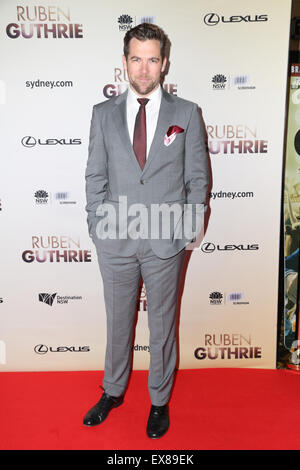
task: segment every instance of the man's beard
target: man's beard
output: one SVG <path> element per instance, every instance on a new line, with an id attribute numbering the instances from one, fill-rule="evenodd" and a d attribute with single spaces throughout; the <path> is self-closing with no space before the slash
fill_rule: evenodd
<path id="1" fill-rule="evenodd" d="M 148 95 L 150 93 L 158 86 L 159 82 L 160 81 L 153 81 L 148 84 L 146 88 L 141 88 L 141 86 L 135 81 L 129 78 L 129 82 L 131 86 L 137 93 L 138 94 L 142 96 L 144 95 Z"/>

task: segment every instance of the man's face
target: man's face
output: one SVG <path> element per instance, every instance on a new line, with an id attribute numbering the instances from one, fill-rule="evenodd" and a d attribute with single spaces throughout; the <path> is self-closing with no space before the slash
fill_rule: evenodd
<path id="1" fill-rule="evenodd" d="M 166 58 L 162 61 L 160 49 L 160 42 L 157 40 L 148 40 L 142 41 L 132 38 L 129 44 L 129 52 L 127 60 L 124 55 L 122 59 L 124 68 L 127 72 L 128 77 L 131 88 L 140 96 L 146 97 L 159 86 L 161 74 L 165 69 L 167 60 Z"/>

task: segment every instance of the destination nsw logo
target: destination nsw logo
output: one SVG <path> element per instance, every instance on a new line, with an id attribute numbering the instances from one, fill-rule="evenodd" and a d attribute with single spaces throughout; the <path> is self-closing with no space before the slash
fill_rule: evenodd
<path id="1" fill-rule="evenodd" d="M 46 293 L 39 293 L 38 296 L 39 301 L 52 307 L 55 299 L 56 299 L 57 304 L 69 304 L 69 302 L 71 302 L 75 300 L 82 300 L 82 296 L 71 296 L 67 295 L 61 296 L 62 295 L 57 295 L 57 293 L 52 294 Z"/>
<path id="2" fill-rule="evenodd" d="M 18 5 L 16 8 L 16 22 L 9 23 L 6 27 L 6 33 L 8 37 L 12 39 L 20 38 L 31 39 L 29 38 L 48 39 L 72 39 L 83 38 L 83 28 L 82 24 L 76 23 L 71 23 L 71 17 L 69 8 L 62 9 L 60 6 L 44 6 L 38 5 L 22 6 Z"/>
<path id="3" fill-rule="evenodd" d="M 89 250 L 82 249 L 79 238 L 75 239 L 69 236 L 52 236 L 32 236 L 30 249 L 28 249 L 22 252 L 22 258 L 24 262 L 29 263 L 35 262 L 43 263 L 48 262 L 52 263 L 67 262 L 91 262 L 91 251 Z"/>

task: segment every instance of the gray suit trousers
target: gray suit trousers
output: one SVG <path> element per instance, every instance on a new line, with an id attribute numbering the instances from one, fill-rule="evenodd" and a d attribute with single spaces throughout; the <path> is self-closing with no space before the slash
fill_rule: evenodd
<path id="1" fill-rule="evenodd" d="M 178 292 L 185 255 L 185 249 L 169 259 L 161 259 L 155 255 L 148 240 L 140 239 L 137 252 L 130 256 L 123 256 L 119 252 L 115 253 L 106 251 L 103 244 L 96 243 L 99 264 L 103 282 L 107 321 L 107 340 L 105 362 L 105 372 L 103 382 L 103 387 L 110 396 L 119 396 L 125 393 L 131 368 L 133 331 L 141 276 L 146 287 L 148 318 L 148 323 L 150 334 L 150 363 L 148 381 L 148 388 L 152 404 L 158 406 L 164 405 L 169 401 L 177 358 L 176 329 Z"/>

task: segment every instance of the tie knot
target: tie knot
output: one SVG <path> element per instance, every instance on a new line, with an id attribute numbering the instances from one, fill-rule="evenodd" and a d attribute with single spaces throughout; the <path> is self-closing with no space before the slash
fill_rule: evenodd
<path id="1" fill-rule="evenodd" d="M 148 103 L 149 99 L 145 98 L 138 98 L 137 100 L 141 106 L 144 106 Z"/>

